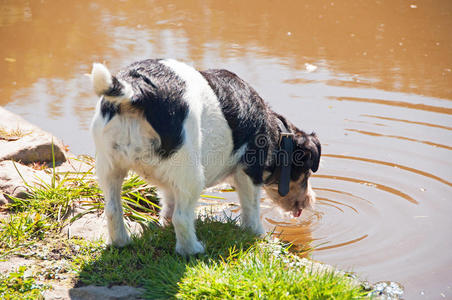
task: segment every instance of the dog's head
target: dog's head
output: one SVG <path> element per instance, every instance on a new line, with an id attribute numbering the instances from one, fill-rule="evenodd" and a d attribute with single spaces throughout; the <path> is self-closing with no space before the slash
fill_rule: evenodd
<path id="1" fill-rule="evenodd" d="M 293 141 L 294 149 L 291 165 L 291 176 L 288 195 L 282 196 L 278 193 L 279 178 L 267 184 L 264 184 L 264 188 L 269 197 L 279 206 L 286 211 L 291 212 L 294 217 L 298 217 L 304 208 L 310 208 L 315 200 L 315 194 L 312 189 L 309 180 L 312 173 L 318 171 L 321 153 L 321 145 L 315 133 L 309 135 L 297 130 Z"/>

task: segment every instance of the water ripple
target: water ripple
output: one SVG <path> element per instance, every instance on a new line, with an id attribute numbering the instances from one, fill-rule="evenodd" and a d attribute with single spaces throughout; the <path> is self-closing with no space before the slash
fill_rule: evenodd
<path id="1" fill-rule="evenodd" d="M 421 143 L 436 147 L 443 148 L 448 150 L 452 150 L 452 147 L 446 145 L 435 143 L 428 141 L 415 139 L 402 136 L 393 135 L 389 135 L 378 133 L 360 130 L 347 128 L 348 129 L 344 129 L 345 131 L 354 132 L 366 135 L 373 136 L 384 137 L 393 138 L 401 140 L 405 140 L 414 142 Z"/>
<path id="2" fill-rule="evenodd" d="M 366 162 L 398 168 L 426 177 L 436 180 L 449 186 L 452 186 L 452 183 L 448 181 L 433 174 L 406 166 L 399 164 L 373 159 L 361 157 L 341 155 L 331 154 L 322 154 L 322 156 L 327 157 L 343 159 L 354 160 Z"/>
<path id="3" fill-rule="evenodd" d="M 381 184 L 361 179 L 354 178 L 350 177 L 337 176 L 333 175 L 326 175 L 316 174 L 318 175 L 313 175 L 313 177 L 318 178 L 324 178 L 329 179 L 338 180 L 357 183 L 375 187 L 376 188 L 390 193 L 398 196 L 414 204 L 418 204 L 418 201 L 417 201 L 410 196 L 394 188 Z"/>
<path id="4" fill-rule="evenodd" d="M 330 96 L 325 98 L 326 99 L 338 101 L 349 101 L 367 103 L 381 104 L 391 106 L 413 109 L 432 112 L 445 114 L 452 115 L 452 108 L 428 105 L 424 104 L 418 104 L 400 101 L 385 100 L 379 99 L 358 98 L 356 97 L 334 97 Z"/>

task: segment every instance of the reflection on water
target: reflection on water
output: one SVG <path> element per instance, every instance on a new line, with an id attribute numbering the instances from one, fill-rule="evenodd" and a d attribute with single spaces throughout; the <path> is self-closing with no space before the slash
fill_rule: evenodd
<path id="1" fill-rule="evenodd" d="M 386 137 L 394 138 L 404 140 L 422 143 L 436 147 L 444 148 L 445 149 L 452 150 L 452 147 L 445 145 L 440 144 L 431 142 L 429 141 L 419 140 L 412 138 L 401 136 L 391 135 L 387 135 L 374 132 L 372 132 L 354 129 L 346 128 L 344 130 L 346 131 L 359 133 L 372 136 L 379 137 L 379 136 Z"/>
<path id="2" fill-rule="evenodd" d="M 364 235 L 360 237 L 346 242 L 334 245 L 327 246 L 321 247 L 317 247 L 316 250 L 318 251 L 323 250 L 332 249 L 348 245 L 358 242 L 368 237 L 368 235 Z"/>
<path id="3" fill-rule="evenodd" d="M 356 178 L 339 176 L 331 175 L 321 175 L 317 174 L 319 175 L 314 175 L 314 177 L 331 179 L 335 180 L 352 182 L 361 184 L 376 188 L 393 194 L 398 196 L 409 201 L 410 202 L 416 204 L 418 204 L 418 202 L 410 196 L 394 188 L 381 184 L 378 183 L 365 180 Z"/>
<path id="4" fill-rule="evenodd" d="M 351 209 L 356 213 L 359 213 L 357 209 L 356 209 L 352 206 L 336 201 L 332 200 L 327 198 L 317 197 L 317 204 L 321 204 L 330 205 L 334 207 L 335 207 L 342 212 L 345 212 L 338 206 L 345 206 Z M 337 206 L 332 204 L 331 203 L 337 204 Z"/>
<path id="5" fill-rule="evenodd" d="M 401 119 L 385 117 L 381 116 L 377 116 L 365 114 L 362 115 L 362 116 L 379 119 L 386 120 L 394 121 L 398 122 L 402 122 L 410 124 L 423 125 L 423 126 L 434 127 L 448 130 L 452 130 L 452 127 L 444 126 L 436 124 L 434 124 L 418 121 L 413 121 Z"/>
<path id="6" fill-rule="evenodd" d="M 28 1 L 2 1 L 0 12 L 0 97 L 0 103 L 63 139 L 75 153 L 93 154 L 94 148 L 87 130 L 96 102 L 87 78 L 83 76 L 94 61 L 106 62 L 113 71 L 139 59 L 154 57 L 171 57 L 184 60 L 199 68 L 227 68 L 249 81 L 274 108 L 305 130 L 315 130 L 320 137 L 325 153 L 320 170 L 311 181 L 319 199 L 314 211 L 305 211 L 298 220 L 277 211 L 267 199 L 263 201 L 262 217 L 267 228 L 295 243 L 314 246 L 313 258 L 354 270 L 372 281 L 393 280 L 401 282 L 406 288 L 406 298 L 438 298 L 441 292 L 451 298 L 452 258 L 449 251 L 452 247 L 451 193 L 452 89 L 452 2 L 447 0 L 418 1 L 279 1 L 216 1 L 210 0 L 156 1 Z M 231 202 L 237 200 L 234 193 L 225 193 Z"/>
<path id="7" fill-rule="evenodd" d="M 414 173 L 434 179 L 447 185 L 452 186 L 452 183 L 448 181 L 427 172 L 426 172 L 405 166 L 391 162 L 380 161 L 372 159 L 359 157 L 355 157 L 342 155 L 326 154 L 322 155 L 325 157 L 330 157 L 342 159 L 347 159 L 361 161 L 378 164 L 402 169 Z M 347 195 L 351 195 L 353 194 L 349 194 Z"/>
<path id="8" fill-rule="evenodd" d="M 394 101 L 378 99 L 372 99 L 352 97 L 339 97 L 337 98 L 332 98 L 332 100 L 339 101 L 353 101 L 367 103 L 372 103 L 398 107 L 407 108 L 439 113 L 448 114 L 448 115 L 452 114 L 452 108 L 435 106 L 423 104 L 417 104 L 406 102 L 398 101 Z"/>

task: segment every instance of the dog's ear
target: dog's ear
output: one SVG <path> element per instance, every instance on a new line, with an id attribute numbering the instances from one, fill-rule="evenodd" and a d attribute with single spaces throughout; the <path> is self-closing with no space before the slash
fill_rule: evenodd
<path id="1" fill-rule="evenodd" d="M 320 158 L 321 152 L 321 148 L 319 140 L 314 133 L 307 135 L 301 132 L 296 134 L 294 141 L 295 145 L 294 146 L 295 151 L 294 151 L 292 159 L 292 168 L 291 177 L 293 181 L 298 180 L 301 174 L 309 170 L 316 172 L 319 168 Z"/>
<path id="2" fill-rule="evenodd" d="M 315 133 L 308 135 L 300 135 L 295 138 L 296 148 L 293 159 L 294 167 L 294 176 L 297 178 L 301 173 L 306 171 L 310 169 L 314 172 L 318 171 L 321 153 L 321 146 L 319 141 Z"/>
<path id="3" fill-rule="evenodd" d="M 307 149 L 310 153 L 310 157 L 308 161 L 310 168 L 314 173 L 318 170 L 320 161 L 321 153 L 321 145 L 315 133 L 312 133 L 312 134 L 308 136 L 308 140 Z"/>

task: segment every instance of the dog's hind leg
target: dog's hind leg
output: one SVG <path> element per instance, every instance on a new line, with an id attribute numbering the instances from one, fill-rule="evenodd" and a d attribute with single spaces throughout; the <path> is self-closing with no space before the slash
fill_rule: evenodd
<path id="1" fill-rule="evenodd" d="M 195 209 L 197 201 L 202 190 L 201 186 L 200 186 L 186 190 L 182 189 L 176 189 L 175 194 L 176 198 L 174 210 L 172 217 L 172 222 L 174 226 L 177 240 L 176 245 L 176 252 L 184 256 L 192 255 L 204 252 L 204 247 L 197 239 L 194 225 L 195 217 Z"/>
<path id="2" fill-rule="evenodd" d="M 108 230 L 111 244 L 121 247 L 126 245 L 130 242 L 130 238 L 125 227 L 123 216 L 123 212 L 121 200 L 121 191 L 123 180 L 127 173 L 127 169 L 122 169 L 109 163 L 107 159 L 100 155 L 96 160 L 96 172 L 100 186 L 104 193 L 105 199 L 105 212 L 107 219 Z"/>
<path id="3" fill-rule="evenodd" d="M 238 193 L 241 205 L 241 218 L 242 226 L 251 229 L 255 234 L 261 235 L 265 233 L 260 217 L 260 186 L 255 186 L 249 176 L 245 174 L 243 170 L 238 170 L 234 175 L 234 185 Z"/>
<path id="4" fill-rule="evenodd" d="M 175 200 L 174 194 L 171 190 L 167 189 L 166 190 L 159 192 L 161 210 L 159 214 L 159 223 L 163 226 L 167 226 L 171 224 L 173 212 L 174 212 Z"/>
<path id="5" fill-rule="evenodd" d="M 176 244 L 176 252 L 184 256 L 192 255 L 204 252 L 204 246 L 197 240 L 195 229 L 195 210 L 196 204 L 204 186 L 204 176 L 202 166 L 196 164 L 196 160 L 191 161 L 189 160 L 185 160 L 182 168 L 173 168 L 172 191 L 175 197 L 174 210 L 172 216 L 172 222 L 174 226 L 177 241 Z"/>

